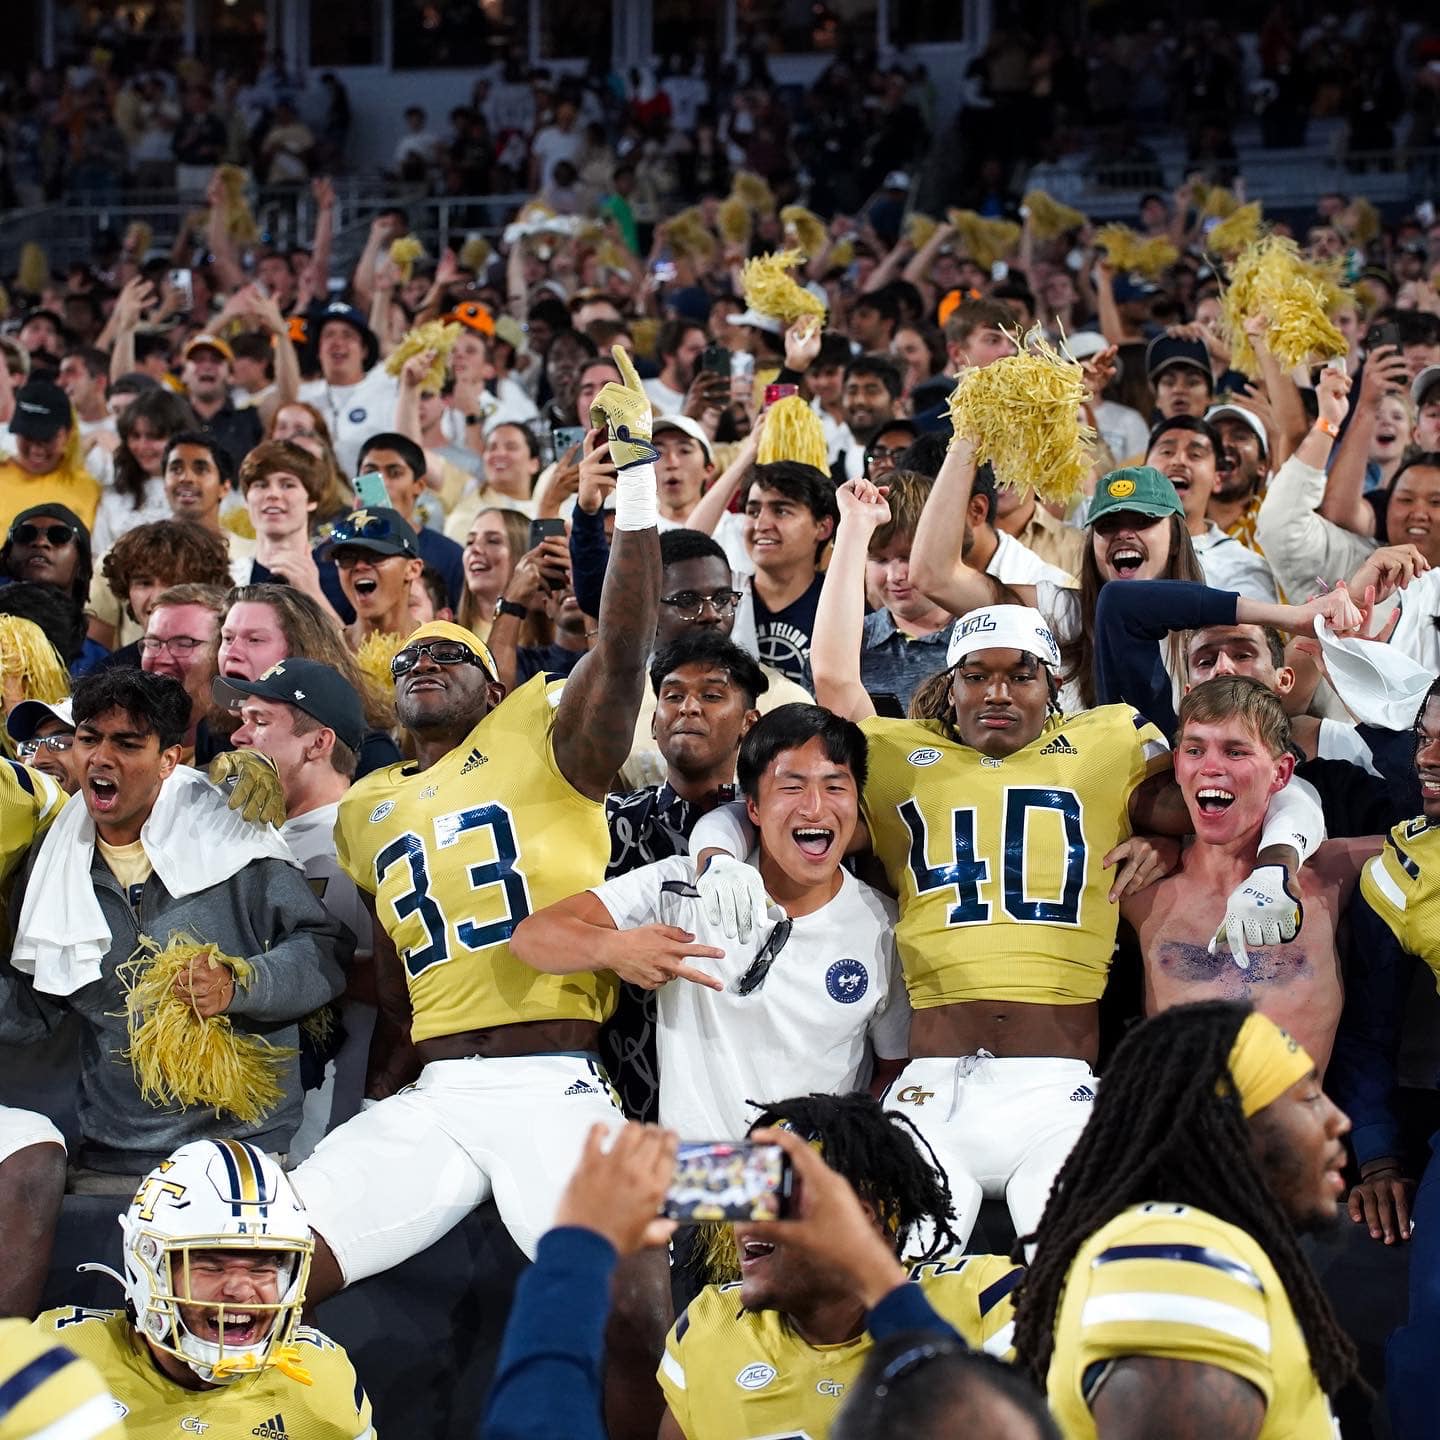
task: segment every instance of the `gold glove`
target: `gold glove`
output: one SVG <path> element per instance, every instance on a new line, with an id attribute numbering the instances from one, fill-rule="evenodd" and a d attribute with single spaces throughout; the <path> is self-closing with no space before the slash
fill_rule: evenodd
<path id="1" fill-rule="evenodd" d="M 652 429 L 652 414 L 650 402 L 631 360 L 623 346 L 614 345 L 612 354 L 623 378 L 623 383 L 609 382 L 598 392 L 591 404 L 590 417 L 592 426 L 606 426 L 611 459 L 620 471 L 636 465 L 653 464 L 658 458 L 658 451 L 651 441 Z"/>
<path id="2" fill-rule="evenodd" d="M 211 783 L 228 792 L 229 809 L 238 811 L 246 821 L 255 824 L 283 825 L 287 817 L 283 788 L 274 761 L 254 749 L 239 749 L 219 754 L 209 765 L 208 776 Z"/>

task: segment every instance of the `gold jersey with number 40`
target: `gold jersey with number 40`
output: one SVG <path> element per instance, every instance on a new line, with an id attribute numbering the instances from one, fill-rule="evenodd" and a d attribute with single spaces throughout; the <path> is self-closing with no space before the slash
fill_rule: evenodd
<path id="1" fill-rule="evenodd" d="M 509 937 L 527 914 L 602 882 L 611 849 L 603 805 L 579 793 L 560 772 L 551 746 L 554 708 L 546 677 L 538 674 L 481 719 L 462 743 L 426 770 L 401 763 L 373 773 L 354 786 L 340 803 L 335 832 L 338 862 L 360 889 L 374 896 L 379 917 L 404 966 L 413 1012 L 412 1037 L 415 1041 L 500 1025 L 551 1019 L 604 1020 L 614 1007 L 615 981 L 609 976 L 583 972 L 564 976 L 539 973 L 510 954 Z"/>
<path id="2" fill-rule="evenodd" d="M 1032 743 L 1004 759 L 992 757 L 950 738 L 939 721 L 868 719 L 861 724 L 868 742 L 869 772 L 861 803 L 874 848 L 901 904 L 896 938 L 912 1005 L 916 1010 L 981 999 L 1071 1005 L 1097 1000 L 1104 989 L 1115 943 L 1119 908 L 1108 899 L 1113 876 L 1101 866 L 1106 853 L 1131 834 L 1128 801 L 1139 783 L 1170 766 L 1168 747 L 1157 728 L 1128 706 L 1108 705 L 1049 723 Z"/>

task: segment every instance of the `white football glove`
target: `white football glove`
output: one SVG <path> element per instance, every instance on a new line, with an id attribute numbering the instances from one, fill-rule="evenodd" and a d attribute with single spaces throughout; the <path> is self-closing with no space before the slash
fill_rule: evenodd
<path id="1" fill-rule="evenodd" d="M 725 936 L 747 944 L 755 930 L 766 922 L 767 902 L 763 882 L 758 869 L 728 855 L 720 854 L 714 856 L 695 881 L 707 921 L 720 927 Z"/>
<path id="2" fill-rule="evenodd" d="M 1228 945 L 1235 963 L 1242 969 L 1248 969 L 1250 961 L 1246 946 L 1273 946 L 1295 939 L 1303 920 L 1303 906 L 1298 896 L 1291 891 L 1289 873 L 1283 865 L 1274 864 L 1257 867 L 1227 898 L 1225 916 L 1207 948 L 1213 955 L 1222 941 Z"/>

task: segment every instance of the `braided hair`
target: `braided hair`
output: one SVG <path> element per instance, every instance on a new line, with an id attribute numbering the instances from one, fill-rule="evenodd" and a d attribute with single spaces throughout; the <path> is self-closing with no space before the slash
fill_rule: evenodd
<path id="1" fill-rule="evenodd" d="M 1281 1281 L 1307 1345 L 1313 1371 L 1325 1392 L 1335 1394 L 1357 1371 L 1355 1346 L 1339 1327 L 1291 1225 L 1268 1186 L 1253 1153 L 1249 1128 L 1229 1075 L 1228 1056 L 1251 1006 L 1214 1000 L 1174 1007 L 1134 1028 L 1122 1042 L 1104 1076 L 1090 1118 L 1055 1181 L 1036 1233 L 1017 1240 L 1017 1260 L 1028 1242 L 1039 1240 L 1017 1301 L 1015 1339 L 1017 1362 L 1045 1387 L 1060 1297 L 1076 1253 L 1091 1235 L 1130 1206 L 1149 1202 L 1189 1204 L 1245 1231 L 1263 1247 Z"/>
<path id="2" fill-rule="evenodd" d="M 1415 745 L 1413 760 L 1418 763 L 1418 751 L 1424 743 L 1423 725 L 1425 713 L 1431 702 L 1440 699 L 1440 675 L 1437 676 L 1427 690 L 1417 710 L 1413 728 L 1413 737 Z M 1436 616 L 1436 624 L 1440 628 L 1440 616 Z"/>
<path id="3" fill-rule="evenodd" d="M 751 1129 L 783 1125 L 807 1140 L 819 1141 L 825 1162 L 850 1183 L 861 1199 L 869 1203 L 893 1237 L 897 1254 L 903 1254 L 912 1235 L 926 1221 L 934 1228 L 931 1242 L 919 1263 L 963 1249 L 963 1242 L 952 1229 L 953 1205 L 949 1184 L 931 1148 L 908 1118 L 885 1110 L 880 1101 L 863 1091 L 842 1095 L 815 1093 L 759 1106 L 761 1112 Z"/>

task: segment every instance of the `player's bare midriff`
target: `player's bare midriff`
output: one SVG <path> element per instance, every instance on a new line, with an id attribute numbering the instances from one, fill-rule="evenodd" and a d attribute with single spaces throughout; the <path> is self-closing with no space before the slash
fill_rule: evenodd
<path id="1" fill-rule="evenodd" d="M 598 1052 L 600 1026 L 591 1020 L 556 1019 L 515 1023 L 459 1032 L 417 1042 L 415 1049 L 423 1062 L 473 1057 L 502 1058 L 558 1052 Z"/>
<path id="2" fill-rule="evenodd" d="M 956 1003 L 915 1011 L 912 1020 L 910 1050 L 912 1058 L 958 1057 L 973 1055 L 982 1049 L 997 1057 L 1074 1058 L 1093 1066 L 1098 1056 L 1099 1024 L 1097 1002 L 1063 1005 L 981 1000 Z"/>

